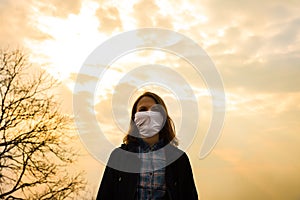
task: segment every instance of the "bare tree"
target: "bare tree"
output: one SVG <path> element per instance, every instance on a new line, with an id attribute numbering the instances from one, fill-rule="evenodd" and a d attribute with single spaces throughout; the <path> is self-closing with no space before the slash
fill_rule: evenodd
<path id="1" fill-rule="evenodd" d="M 75 172 L 71 172 L 69 167 L 76 159 L 76 154 L 69 145 L 72 141 L 72 137 L 67 134 L 71 132 L 70 125 L 70 117 L 61 113 L 59 109 L 59 105 L 55 99 L 54 93 L 51 93 L 52 89 L 57 83 L 45 73 L 33 73 L 29 70 L 31 66 L 25 54 L 19 50 L 0 50 L 0 158 L 0 199 L 74 199 L 85 187 L 85 183 L 81 173 Z"/>

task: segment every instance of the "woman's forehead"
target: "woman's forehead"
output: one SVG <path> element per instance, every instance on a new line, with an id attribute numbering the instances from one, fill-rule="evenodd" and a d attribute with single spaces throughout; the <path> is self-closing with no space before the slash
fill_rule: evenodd
<path id="1" fill-rule="evenodd" d="M 145 96 L 141 98 L 138 103 L 137 106 L 138 107 L 142 106 L 149 107 L 154 106 L 152 105 L 156 104 L 155 100 L 151 97 Z"/>

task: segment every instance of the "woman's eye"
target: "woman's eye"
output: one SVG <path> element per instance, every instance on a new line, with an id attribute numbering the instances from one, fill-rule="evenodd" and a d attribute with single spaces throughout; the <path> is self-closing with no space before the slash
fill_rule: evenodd
<path id="1" fill-rule="evenodd" d="M 157 105 L 155 105 L 151 107 L 151 111 L 161 112 L 162 111 L 162 107 L 156 104 Z"/>
<path id="2" fill-rule="evenodd" d="M 156 112 L 160 111 L 159 107 L 153 107 L 152 106 L 151 111 L 156 111 Z"/>
<path id="3" fill-rule="evenodd" d="M 138 111 L 140 112 L 147 111 L 147 109 L 145 108 L 140 108 Z"/>

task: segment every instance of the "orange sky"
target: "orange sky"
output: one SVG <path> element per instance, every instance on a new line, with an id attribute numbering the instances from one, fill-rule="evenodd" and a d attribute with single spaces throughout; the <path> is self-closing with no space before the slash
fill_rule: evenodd
<path id="1" fill-rule="evenodd" d="M 300 2 L 296 0 L 281 1 L 277 0 L 254 1 L 216 0 L 192 1 L 165 1 L 145 0 L 128 2 L 80 0 L 69 1 L 49 0 L 40 2 L 32 0 L 17 1 L 9 0 L 1 0 L 0 5 L 0 40 L 1 48 L 22 48 L 29 52 L 31 61 L 47 70 L 50 74 L 62 81 L 64 87 L 60 94 L 64 101 L 64 107 L 68 112 L 72 112 L 72 93 L 77 74 L 81 66 L 90 53 L 100 44 L 114 35 L 137 28 L 152 27 L 170 29 L 185 35 L 200 45 L 214 62 L 222 77 L 226 95 L 226 117 L 221 138 L 210 155 L 203 160 L 199 160 L 199 148 L 209 125 L 211 114 L 211 104 L 210 97 L 206 90 L 204 81 L 198 76 L 190 72 L 192 68 L 189 64 L 165 52 L 144 51 L 123 56 L 113 64 L 109 76 L 97 93 L 98 103 L 94 108 L 102 113 L 97 113 L 97 118 L 102 124 L 112 143 L 117 146 L 121 142 L 122 134 L 113 134 L 120 131 L 113 120 L 106 117 L 111 115 L 111 97 L 115 86 L 120 78 L 135 66 L 153 63 L 159 63 L 171 67 L 186 78 L 196 92 L 200 112 L 198 133 L 188 151 L 193 168 L 194 176 L 201 199 L 208 200 L 230 199 L 235 200 L 246 199 L 300 199 L 300 173 L 300 128 L 299 124 L 300 114 L 300 67 L 300 18 L 298 12 L 300 8 Z M 96 194 L 104 165 L 87 153 L 81 159 L 80 168 L 86 171 L 90 190 Z M 165 88 L 153 87 L 165 97 L 171 114 L 176 122 L 176 126 L 180 127 L 180 118 L 179 105 L 172 93 Z M 97 80 L 97 77 L 86 77 L 87 80 Z"/>

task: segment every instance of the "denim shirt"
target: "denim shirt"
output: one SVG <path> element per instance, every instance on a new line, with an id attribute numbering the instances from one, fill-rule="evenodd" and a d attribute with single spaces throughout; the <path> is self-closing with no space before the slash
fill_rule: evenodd
<path id="1" fill-rule="evenodd" d="M 164 149 L 161 149 L 164 144 L 162 140 L 155 144 L 151 147 L 145 142 L 141 139 L 139 139 L 140 146 L 139 147 L 139 157 L 142 161 L 141 168 L 141 172 L 139 176 L 137 191 L 137 200 L 156 200 L 163 199 L 166 193 L 165 172 L 165 165 L 166 159 Z"/>

